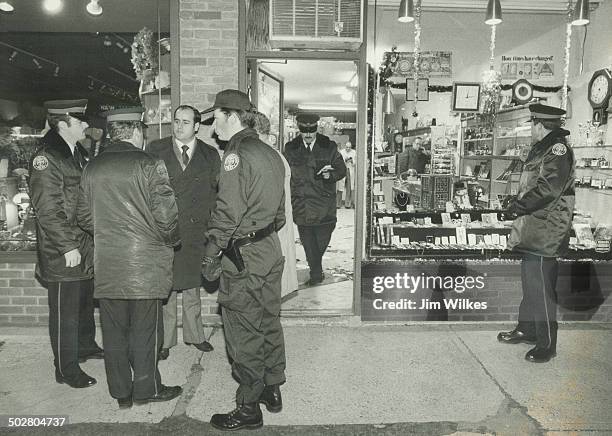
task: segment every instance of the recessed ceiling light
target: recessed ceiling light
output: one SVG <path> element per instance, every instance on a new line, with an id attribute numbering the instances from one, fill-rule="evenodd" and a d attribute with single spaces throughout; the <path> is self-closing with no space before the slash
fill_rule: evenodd
<path id="1" fill-rule="evenodd" d="M 100 5 L 98 0 L 89 0 L 91 1 L 87 4 L 86 9 L 88 13 L 94 16 L 98 16 L 102 14 L 103 13 L 103 9 Z"/>
<path id="2" fill-rule="evenodd" d="M 63 7 L 63 1 L 61 0 L 44 0 L 43 6 L 46 11 L 53 14 L 60 12 Z"/>
<path id="3" fill-rule="evenodd" d="M 10 2 L 6 1 L 1 1 L 0 4 L 0 11 L 3 12 L 13 12 L 14 10 L 14 8 Z"/>

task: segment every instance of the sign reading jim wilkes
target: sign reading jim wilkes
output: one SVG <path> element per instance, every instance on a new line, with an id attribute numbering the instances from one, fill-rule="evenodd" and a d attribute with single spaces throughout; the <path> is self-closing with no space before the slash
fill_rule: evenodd
<path id="1" fill-rule="evenodd" d="M 450 266 L 438 265 L 398 265 L 393 267 L 377 265 L 365 265 L 362 269 L 362 320 L 437 320 L 462 319 L 454 315 L 461 313 L 472 314 L 490 310 L 490 304 L 487 300 L 487 274 L 480 274 L 457 265 Z"/>

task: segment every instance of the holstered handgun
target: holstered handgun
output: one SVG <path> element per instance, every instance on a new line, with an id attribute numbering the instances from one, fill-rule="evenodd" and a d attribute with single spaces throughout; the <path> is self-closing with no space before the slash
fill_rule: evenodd
<path id="1" fill-rule="evenodd" d="M 239 247 L 235 243 L 235 239 L 230 239 L 228 246 L 223 252 L 224 256 L 225 256 L 233 263 L 236 268 L 238 272 L 242 272 L 245 268 L 244 261 L 240 252 Z"/>

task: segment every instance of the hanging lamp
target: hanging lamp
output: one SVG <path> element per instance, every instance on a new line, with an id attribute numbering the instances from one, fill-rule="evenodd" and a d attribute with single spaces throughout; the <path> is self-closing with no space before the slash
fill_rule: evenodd
<path id="1" fill-rule="evenodd" d="M 395 103 L 393 95 L 390 86 L 387 85 L 385 94 L 383 98 L 383 113 L 386 114 L 391 114 L 395 112 Z"/>
<path id="2" fill-rule="evenodd" d="M 489 0 L 488 2 L 485 23 L 488 25 L 496 25 L 502 23 L 502 11 L 501 7 L 500 0 Z"/>
<path id="3" fill-rule="evenodd" d="M 0 1 L 0 12 L 9 13 L 14 11 L 14 8 L 10 1 Z"/>
<path id="4" fill-rule="evenodd" d="M 577 26 L 587 25 L 590 21 L 589 17 L 590 13 L 589 8 L 589 0 L 578 0 L 575 6 L 573 14 L 572 25 Z"/>
<path id="5" fill-rule="evenodd" d="M 398 21 L 405 23 L 414 21 L 414 4 L 413 0 L 401 0 L 398 15 Z"/>

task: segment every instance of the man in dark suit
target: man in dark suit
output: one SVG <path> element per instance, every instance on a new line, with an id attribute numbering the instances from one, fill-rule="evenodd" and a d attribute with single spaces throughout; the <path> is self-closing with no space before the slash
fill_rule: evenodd
<path id="1" fill-rule="evenodd" d="M 163 309 L 164 342 L 160 354 L 160 359 L 166 359 L 169 354 L 169 349 L 177 343 L 177 291 L 182 291 L 182 309 L 183 339 L 185 343 L 194 345 L 198 349 L 205 352 L 212 351 L 213 347 L 206 339 L 202 326 L 200 293 L 201 277 L 201 260 L 203 256 L 204 239 L 212 209 L 215 205 L 220 165 L 220 158 L 217 150 L 195 137 L 200 127 L 201 117 L 200 113 L 196 108 L 186 105 L 181 105 L 175 110 L 173 120 L 173 135 L 151 143 L 146 150 L 164 161 L 168 170 L 171 185 L 175 192 L 179 214 L 179 228 L 182 244 L 175 252 L 173 274 L 173 291 Z"/>

